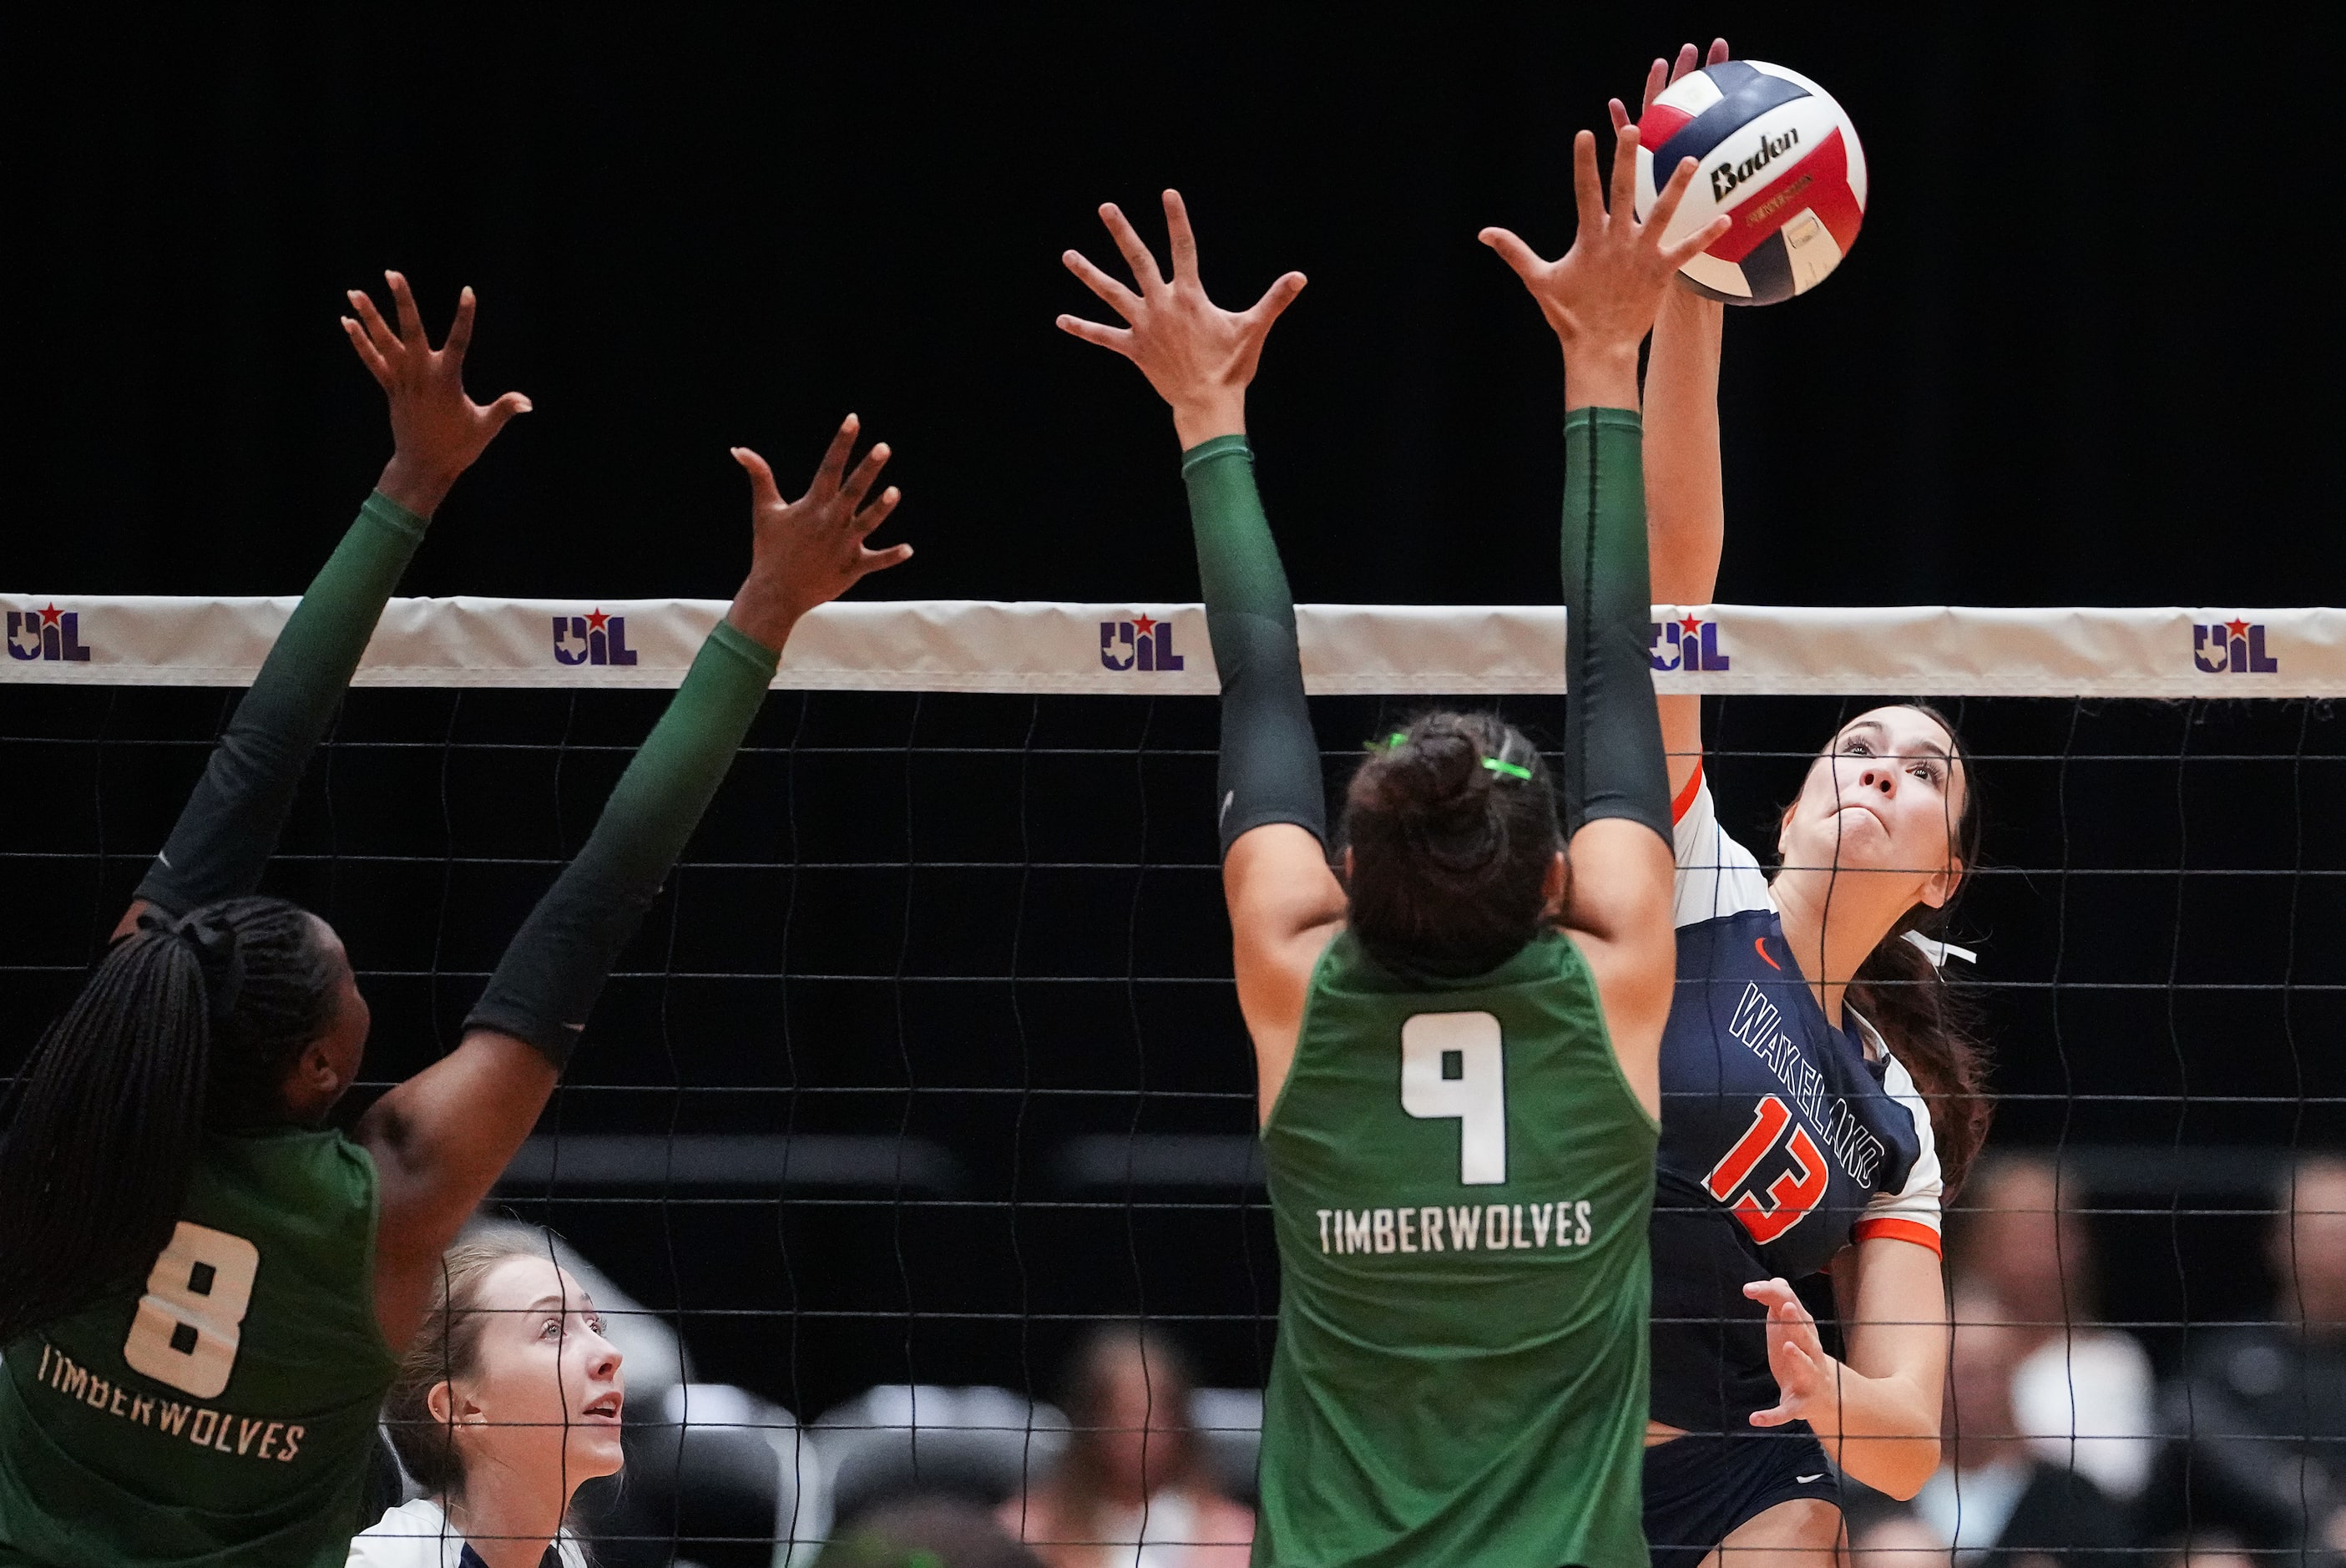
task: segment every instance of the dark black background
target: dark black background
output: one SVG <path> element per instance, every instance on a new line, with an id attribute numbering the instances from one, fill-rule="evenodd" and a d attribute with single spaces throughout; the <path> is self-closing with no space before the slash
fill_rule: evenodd
<path id="1" fill-rule="evenodd" d="M 483 295 L 472 385 L 536 399 L 445 506 L 403 592 L 621 597 L 728 593 L 745 560 L 737 442 L 801 474 L 845 410 L 893 443 L 916 562 L 862 590 L 875 596 L 1184 599 L 1195 590 L 1169 421 L 1132 369 L 1053 330 L 1056 312 L 1100 310 L 1056 260 L 1068 245 L 1108 255 L 1093 206 L 1188 192 L 1212 289 L 1237 304 L 1292 266 L 1313 282 L 1274 334 L 1251 412 L 1265 494 L 1301 600 L 1498 603 L 1553 596 L 1560 376 L 1552 339 L 1475 229 L 1502 222 L 1552 253 L 1568 240 L 1567 142 L 1660 51 L 1714 33 L 1822 80 L 1864 135 L 1873 204 L 1854 255 L 1817 294 L 1730 320 L 1724 398 L 1730 534 L 1721 598 L 1748 602 L 2290 605 L 2335 597 L 2341 562 L 2327 463 L 2334 411 L 2320 173 L 2290 165 L 2329 123 L 2275 15 L 2210 6 L 2118 31 L 2074 8 L 1443 6 L 1408 14 L 1261 7 L 964 11 L 863 5 L 627 18 L 241 10 L 12 19 L 0 62 L 9 399 L 0 586 L 38 594 L 297 592 L 388 454 L 379 398 L 336 328 L 342 290 L 406 269 L 437 329 L 462 282 Z M 871 1380 L 1045 1382 L 1074 1320 L 1098 1311 L 1195 1312 L 1213 1379 L 1259 1377 L 1269 1255 L 1235 1192 L 1077 1210 L 1050 1175 L 1064 1134 L 1246 1129 L 1249 1074 L 1225 973 L 1202 811 L 1209 707 L 778 698 L 695 855 L 768 871 L 688 870 L 629 959 L 562 1110 L 573 1128 L 911 1131 L 954 1145 L 971 1171 L 957 1210 L 866 1196 L 832 1210 L 670 1194 L 550 1212 L 647 1300 L 689 1308 L 705 1369 L 813 1410 Z M 2008 1142 L 2275 1146 L 2326 1141 L 2335 1008 L 2275 987 L 2341 980 L 2312 937 L 2341 919 L 2331 887 L 2272 875 L 2339 861 L 2330 712 L 2241 705 L 2093 712 L 1985 704 L 1974 743 L 2005 758 L 1977 930 L 1992 937 Z M 372 971 L 384 1072 L 428 1060 L 556 856 L 574 849 L 648 707 L 640 700 L 361 693 L 303 804 L 277 885 L 331 912 Z M 15 996 L 26 1019 L 52 1006 L 181 798 L 220 698 L 17 692 L 6 731 L 59 738 L 16 759 L 9 849 L 58 914 Z M 2113 1316 L 2177 1322 L 2259 1309 L 2252 1220 L 2177 1219 L 2177 1187 L 2108 1199 Z M 1798 751 L 1828 730 L 1839 704 L 1758 704 L 1725 717 L 1728 747 Z M 1760 833 L 1798 759 L 1727 765 L 1735 828 Z M 952 988 L 1001 970 L 1159 977 L 1078 1006 L 1066 986 Z M 955 1086 L 1150 1088 L 1153 1101 L 955 1096 Z M 675 980 L 679 969 L 871 973 L 863 983 Z M 1129 864 L 1078 886 L 1025 864 L 1055 854 Z M 960 854 L 1010 869 L 956 880 L 883 865 Z M 2244 1001 L 2158 988 L 2172 980 L 2262 987 Z M 975 740 L 1005 748 L 990 762 L 907 750 Z M 1331 752 L 1376 719 L 1323 710 Z M 2214 1088 L 2281 1097 L 2260 1108 L 2190 1103 Z M 2086 986 L 2065 1029 L 2045 985 Z M 2184 751 L 2280 759 L 2176 769 Z M 2161 870 L 2154 887 L 2077 871 Z"/>
<path id="2" fill-rule="evenodd" d="M 1732 536 L 1723 596 L 1759 603 L 2302 603 L 2335 579 L 2341 552 L 2321 457 L 2333 419 L 2320 181 L 2293 185 L 2283 149 L 2320 144 L 2321 94 L 2298 90 L 2286 12 L 2199 6 L 2120 29 L 2077 7 L 1603 6 L 946 8 L 872 5 L 638 12 L 623 24 L 467 7 L 461 20 L 338 7 L 12 20 L 5 78 L 12 422 L 7 473 L 10 587 L 78 592 L 291 592 L 386 453 L 376 394 L 336 329 L 342 290 L 405 269 L 439 322 L 466 281 L 484 298 L 474 383 L 537 401 L 458 492 L 412 579 L 413 592 L 616 596 L 726 593 L 741 563 L 737 441 L 801 471 L 848 408 L 894 444 L 920 564 L 872 591 L 935 597 L 1107 598 L 1187 594 L 1192 582 L 1167 419 L 1130 367 L 1053 330 L 1056 312 L 1097 308 L 1056 260 L 1069 245 L 1107 254 L 1093 206 L 1112 198 L 1154 224 L 1154 193 L 1178 182 L 1193 203 L 1209 287 L 1238 302 L 1291 266 L 1313 281 L 1272 338 L 1253 413 L 1268 494 L 1303 600 L 1484 602 L 1545 596 L 1557 471 L 1558 357 L 1515 280 L 1473 237 L 1501 222 L 1553 253 L 1568 239 L 1567 141 L 1678 41 L 1726 30 L 1739 51 L 1799 67 L 1836 92 L 1863 134 L 1874 193 L 1862 240 L 1828 289 L 1733 321 L 1725 402 Z"/>

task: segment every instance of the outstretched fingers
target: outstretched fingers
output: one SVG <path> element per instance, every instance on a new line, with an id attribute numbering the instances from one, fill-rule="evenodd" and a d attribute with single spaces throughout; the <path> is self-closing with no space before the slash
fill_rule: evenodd
<path id="1" fill-rule="evenodd" d="M 455 313 L 441 351 L 451 356 L 455 366 L 461 368 L 472 337 L 476 303 L 474 292 L 468 285 L 461 289 Z"/>
<path id="2" fill-rule="evenodd" d="M 882 551 L 862 550 L 854 568 L 854 575 L 856 579 L 899 565 L 911 559 L 914 552 L 910 544 L 900 544 Z"/>
<path id="3" fill-rule="evenodd" d="M 380 358 L 388 361 L 403 353 L 403 347 L 397 335 L 383 319 L 371 295 L 363 290 L 353 290 L 346 291 L 346 297 L 367 338 Z"/>
<path id="4" fill-rule="evenodd" d="M 1174 280 L 1202 288 L 1194 234 L 1183 199 L 1178 190 L 1168 188 L 1161 195 L 1168 225 L 1170 250 L 1174 267 Z"/>
<path id="5" fill-rule="evenodd" d="M 1721 37 L 1714 39 L 1709 46 L 1705 63 L 1708 65 L 1717 65 L 1724 63 L 1731 57 L 1728 41 Z M 1689 52 L 1692 46 L 1687 46 Z"/>
<path id="6" fill-rule="evenodd" d="M 1497 227 L 1488 227 L 1478 232 L 1477 239 L 1497 253 L 1504 262 L 1528 282 L 1548 265 L 1525 241 L 1510 230 Z"/>
<path id="7" fill-rule="evenodd" d="M 854 514 L 852 522 L 852 532 L 858 539 L 864 538 L 882 525 L 900 503 L 903 494 L 898 487 L 891 484 L 870 505 Z M 910 555 L 909 546 L 904 546 L 905 554 Z"/>
<path id="8" fill-rule="evenodd" d="M 852 412 L 846 416 L 825 453 L 808 491 L 808 498 L 832 496 L 839 491 L 846 463 L 860 430 L 859 417 Z"/>
<path id="9" fill-rule="evenodd" d="M 388 392 L 393 387 L 393 373 L 389 365 L 362 326 L 350 316 L 341 317 L 341 324 L 362 362 L 381 386 Z"/>
<path id="10" fill-rule="evenodd" d="M 1104 203 L 1099 209 L 1100 216 L 1134 275 L 1143 295 L 1166 287 L 1166 281 L 1156 260 L 1129 221 L 1115 203 Z"/>
<path id="11" fill-rule="evenodd" d="M 525 395 L 516 392 L 510 392 L 501 396 L 484 412 L 491 438 L 510 420 L 519 414 L 532 412 L 535 404 Z"/>
<path id="12" fill-rule="evenodd" d="M 1129 322 L 1139 311 L 1143 304 L 1141 298 L 1072 248 L 1063 253 L 1063 263 L 1096 296 Z"/>
<path id="13" fill-rule="evenodd" d="M 1642 95 L 1640 117 L 1650 112 L 1656 101 L 1668 86 L 1676 79 L 1669 61 L 1658 56 L 1649 66 Z"/>
<path id="14" fill-rule="evenodd" d="M 1258 328 L 1268 328 L 1293 301 L 1307 285 L 1308 280 L 1300 272 L 1291 271 L 1276 280 L 1245 315 L 1248 321 Z"/>
<path id="15" fill-rule="evenodd" d="M 783 505 L 770 467 L 760 454 L 749 448 L 738 446 L 730 449 L 730 454 L 748 475 L 751 485 L 753 510 Z"/>
<path id="16" fill-rule="evenodd" d="M 1627 220 L 1634 212 L 1637 184 L 1637 151 L 1640 144 L 1638 128 L 1627 122 L 1617 98 L 1611 103 L 1616 115 L 1617 138 L 1613 164 L 1609 206 L 1613 214 Z"/>
<path id="17" fill-rule="evenodd" d="M 1059 329 L 1072 335 L 1129 358 L 1132 352 L 1131 342 L 1133 334 L 1129 329 L 1112 327 L 1068 314 L 1062 314 L 1055 319 Z"/>
<path id="18" fill-rule="evenodd" d="M 873 444 L 843 484 L 840 494 L 843 511 L 852 514 L 859 507 L 890 458 L 892 449 L 883 442 Z"/>
<path id="19" fill-rule="evenodd" d="M 1708 250 L 1727 234 L 1732 226 L 1731 217 L 1721 213 L 1702 228 L 1677 243 L 1662 247 L 1659 252 L 1661 260 L 1673 270 L 1681 269 L 1697 256 Z"/>
<path id="20" fill-rule="evenodd" d="M 1602 188 L 1597 170 L 1594 133 L 1585 129 L 1576 133 L 1573 145 L 1574 183 L 1577 219 L 1580 230 L 1593 236 L 1600 232 L 1606 219 Z"/>
<path id="21" fill-rule="evenodd" d="M 386 270 L 385 278 L 393 294 L 399 327 L 399 335 L 403 344 L 414 351 L 429 352 L 430 345 L 413 294 L 405 277 L 396 270 Z"/>
<path id="22" fill-rule="evenodd" d="M 1646 218 L 1646 229 L 1658 238 L 1668 229 L 1690 186 L 1696 172 L 1696 160 L 1690 157 L 1680 158 L 1678 165 L 1660 185 L 1655 204 Z"/>

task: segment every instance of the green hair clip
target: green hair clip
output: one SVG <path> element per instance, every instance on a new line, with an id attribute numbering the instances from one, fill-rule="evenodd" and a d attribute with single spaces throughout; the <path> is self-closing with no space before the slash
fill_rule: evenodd
<path id="1" fill-rule="evenodd" d="M 1364 748 L 1372 754 L 1381 749 L 1390 750 L 1401 748 L 1408 743 L 1408 738 L 1405 732 L 1395 731 L 1382 743 L 1373 741 L 1366 743 Z"/>
<path id="2" fill-rule="evenodd" d="M 1494 758 L 1485 758 L 1481 764 L 1484 768 L 1506 777 L 1528 782 L 1534 777 L 1530 769 L 1520 765 Z"/>

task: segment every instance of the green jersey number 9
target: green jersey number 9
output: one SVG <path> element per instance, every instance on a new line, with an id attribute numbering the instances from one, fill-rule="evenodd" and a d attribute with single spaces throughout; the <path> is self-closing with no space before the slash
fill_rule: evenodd
<path id="1" fill-rule="evenodd" d="M 1459 1121 L 1460 1183 L 1464 1186 L 1501 1185 L 1506 1181 L 1506 1126 L 1502 1035 L 1500 1021 L 1487 1011 L 1413 1014 L 1402 1027 L 1401 1099 L 1405 1113 L 1417 1119 L 1454 1119 Z"/>
<path id="2" fill-rule="evenodd" d="M 259 1248 L 246 1238 L 182 1220 L 153 1267 L 122 1353 L 133 1370 L 199 1399 L 215 1398 L 227 1388 L 239 1349 L 241 1324 L 248 1309 L 260 1260 Z"/>

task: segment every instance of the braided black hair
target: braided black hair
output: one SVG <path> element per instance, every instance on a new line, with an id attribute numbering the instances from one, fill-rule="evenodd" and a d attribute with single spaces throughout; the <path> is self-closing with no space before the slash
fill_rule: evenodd
<path id="1" fill-rule="evenodd" d="M 1461 979 L 1494 969 L 1522 949 L 1546 923 L 1546 878 L 1564 840 L 1549 775 L 1533 742 L 1494 713 L 1438 712 L 1423 716 L 1371 750 L 1347 789 L 1341 839 L 1353 852 L 1348 893 L 1350 928 L 1375 959 L 1399 972 Z"/>
<path id="2" fill-rule="evenodd" d="M 281 1085 L 304 1048 L 325 1033 L 334 1019 L 341 969 L 312 916 L 283 900 L 249 896 L 211 904 L 177 921 L 151 913 L 113 946 L 64 1013 L 53 1023 L 15 1084 L 5 1142 L 0 1144 L 0 1345 L 76 1310 L 107 1289 L 137 1280 L 168 1240 L 184 1202 L 201 1134 L 285 1122 Z"/>

